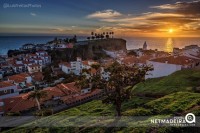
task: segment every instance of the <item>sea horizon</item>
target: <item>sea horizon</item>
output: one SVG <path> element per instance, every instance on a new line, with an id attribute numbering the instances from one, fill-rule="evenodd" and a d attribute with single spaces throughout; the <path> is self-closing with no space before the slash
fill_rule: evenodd
<path id="1" fill-rule="evenodd" d="M 142 47 L 145 41 L 146 41 L 147 45 L 148 45 L 148 49 L 157 49 L 161 51 L 172 52 L 172 51 L 174 47 L 181 48 L 182 48 L 188 45 L 200 45 L 200 38 L 198 37 L 115 37 L 117 38 L 121 38 L 126 40 L 127 41 L 126 46 L 127 44 L 127 50 L 137 49 Z M 6 55 L 8 50 L 10 50 L 19 49 L 22 45 L 27 43 L 40 44 L 45 44 L 49 41 L 53 40 L 56 37 L 60 39 L 68 38 L 73 37 L 73 35 L 69 36 L 45 36 L 36 35 L 32 36 L 0 36 L 0 55 Z M 78 41 L 80 41 L 87 40 L 87 36 L 77 36 Z"/>

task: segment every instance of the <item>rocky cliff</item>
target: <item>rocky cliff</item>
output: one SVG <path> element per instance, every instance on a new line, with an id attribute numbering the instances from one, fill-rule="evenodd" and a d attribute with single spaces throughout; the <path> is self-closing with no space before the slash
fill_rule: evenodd
<path id="1" fill-rule="evenodd" d="M 98 59 L 102 58 L 107 57 L 106 52 L 105 54 L 104 50 L 110 51 L 114 51 L 123 50 L 125 52 L 127 51 L 126 46 L 126 41 L 124 39 L 120 39 L 114 38 L 116 39 L 108 39 L 98 40 L 86 41 L 80 42 L 76 44 L 75 49 L 76 55 L 82 57 L 84 59 Z"/>
<path id="2" fill-rule="evenodd" d="M 49 53 L 51 56 L 54 63 L 54 64 L 58 64 L 61 60 L 64 61 L 71 61 L 76 60 L 76 57 L 80 57 L 84 60 L 88 59 L 92 59 L 96 60 L 104 58 L 109 57 L 105 52 L 105 50 L 110 51 L 114 51 L 123 50 L 124 52 L 128 51 L 126 49 L 126 41 L 122 39 L 118 39 L 114 38 L 115 39 L 92 40 L 88 41 L 83 41 L 76 43 L 73 49 L 69 49 L 57 50 L 49 51 Z"/>

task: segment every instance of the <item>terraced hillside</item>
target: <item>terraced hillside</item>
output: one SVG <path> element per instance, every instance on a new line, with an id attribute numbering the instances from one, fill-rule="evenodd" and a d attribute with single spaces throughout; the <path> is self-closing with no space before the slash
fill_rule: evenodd
<path id="1" fill-rule="evenodd" d="M 134 87 L 132 92 L 134 96 L 128 101 L 123 104 L 122 108 L 122 112 L 123 116 L 148 116 L 151 118 L 155 117 L 164 118 L 172 116 L 183 116 L 189 112 L 196 115 L 200 115 L 200 94 L 198 88 L 200 85 L 200 70 L 183 70 L 175 73 L 169 76 L 163 78 L 147 80 L 145 83 L 141 83 Z M 25 124 L 31 126 L 28 128 L 24 128 L 20 127 L 14 128 L 5 132 L 17 132 L 21 133 L 30 132 L 76 132 L 82 132 L 86 133 L 91 132 L 95 133 L 104 132 L 139 132 L 155 132 L 153 133 L 162 132 L 197 132 L 200 130 L 198 128 L 194 128 L 186 127 L 188 128 L 172 127 L 163 127 L 161 128 L 148 126 L 149 122 L 149 119 L 147 119 L 139 123 L 143 125 L 142 127 L 137 127 L 138 123 L 133 121 L 126 122 L 126 127 L 120 127 L 116 128 L 112 127 L 111 128 L 99 127 L 72 127 L 74 126 L 66 127 L 48 127 L 41 128 L 35 127 L 37 123 L 31 123 Z M 65 119 L 66 116 L 75 116 L 78 118 L 81 116 L 114 116 L 115 114 L 113 106 L 110 104 L 103 104 L 100 100 L 96 100 L 70 109 L 53 115 L 47 118 L 41 119 L 39 122 L 42 124 L 50 123 L 55 123 L 55 121 L 57 125 L 67 125 L 71 122 L 69 119 Z M 95 121 L 98 123 L 99 121 Z"/>

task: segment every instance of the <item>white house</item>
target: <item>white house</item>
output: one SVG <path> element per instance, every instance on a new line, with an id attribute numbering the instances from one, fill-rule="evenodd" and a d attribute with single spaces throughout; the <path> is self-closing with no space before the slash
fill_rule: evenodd
<path id="1" fill-rule="evenodd" d="M 15 73 L 18 73 L 25 72 L 25 66 L 22 64 L 13 64 L 12 67 Z"/>
<path id="2" fill-rule="evenodd" d="M 20 73 L 22 74 L 11 75 L 13 76 L 8 76 L 8 81 L 11 82 L 19 87 L 18 90 L 24 92 L 22 91 L 32 90 L 36 87 L 33 85 L 32 84 L 32 78 L 29 74 L 25 73 Z"/>
<path id="3" fill-rule="evenodd" d="M 37 51 L 36 54 L 38 56 L 44 56 L 49 54 L 45 51 Z"/>
<path id="4" fill-rule="evenodd" d="M 89 60 L 85 61 L 81 61 L 83 60 L 79 57 L 78 56 L 76 61 L 71 61 L 70 63 L 66 62 L 63 62 L 59 64 L 59 66 L 62 70 L 63 72 L 67 74 L 72 73 L 74 73 L 76 75 L 80 75 L 80 74 L 82 71 L 82 69 L 90 69 L 92 64 L 95 64 L 96 62 Z"/>
<path id="5" fill-rule="evenodd" d="M 35 58 L 34 60 L 35 64 L 42 65 L 43 65 L 43 60 L 40 58 Z"/>
<path id="6" fill-rule="evenodd" d="M 56 48 L 67 48 L 67 44 L 56 44 Z"/>
<path id="7" fill-rule="evenodd" d="M 82 60 L 79 58 L 77 58 L 77 61 L 74 61 L 70 62 L 71 68 L 71 72 L 72 72 L 76 75 L 80 75 L 80 74 L 82 70 Z"/>
<path id="8" fill-rule="evenodd" d="M 104 68 L 105 67 L 101 67 L 100 70 L 102 80 L 103 79 L 107 81 L 108 81 L 110 76 L 110 72 L 106 72 Z"/>
<path id="9" fill-rule="evenodd" d="M 13 81 L 14 84 L 19 85 L 18 83 L 21 83 L 18 81 L 21 81 L 25 83 L 31 83 L 32 82 L 32 78 L 29 74 L 25 73 L 20 73 L 22 74 L 18 74 L 6 77 L 8 78 L 8 81 Z"/>
<path id="10" fill-rule="evenodd" d="M 27 66 L 28 70 L 29 73 L 42 72 L 42 66 L 37 64 L 31 64 L 33 65 L 29 65 Z"/>
<path id="11" fill-rule="evenodd" d="M 63 62 L 59 64 L 59 66 L 63 72 L 67 74 L 71 73 L 71 64 L 67 62 Z"/>
<path id="12" fill-rule="evenodd" d="M 154 70 L 149 72 L 149 75 L 146 75 L 145 78 L 156 78 L 160 77 L 167 76 L 179 70 L 185 69 L 192 68 L 199 65 L 200 64 L 200 60 L 184 56 L 167 56 L 169 57 L 164 57 L 160 58 L 152 59 L 148 61 L 147 62 L 148 65 L 152 65 L 154 69 Z"/>
<path id="13" fill-rule="evenodd" d="M 22 49 L 26 50 L 31 49 L 32 49 L 36 46 L 33 44 L 24 44 L 22 47 Z"/>
<path id="14" fill-rule="evenodd" d="M 19 92 L 17 88 L 17 85 L 14 84 L 8 81 L 4 81 L 0 82 L 0 99 L 3 99 L 19 95 Z"/>

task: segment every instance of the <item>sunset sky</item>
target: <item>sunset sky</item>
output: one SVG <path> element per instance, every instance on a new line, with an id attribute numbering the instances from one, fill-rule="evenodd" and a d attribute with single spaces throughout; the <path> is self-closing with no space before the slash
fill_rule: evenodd
<path id="1" fill-rule="evenodd" d="M 196 37 L 200 36 L 200 0 L 160 0 L 71 0 L 25 0 L 0 0 L 0 35 L 71 35 L 75 34 L 80 35 L 89 35 L 91 31 L 97 32 L 110 31 L 114 31 L 117 36 L 156 37 Z M 21 5 L 27 5 L 30 7 L 18 7 Z M 15 7 L 10 7 L 13 3 Z"/>

